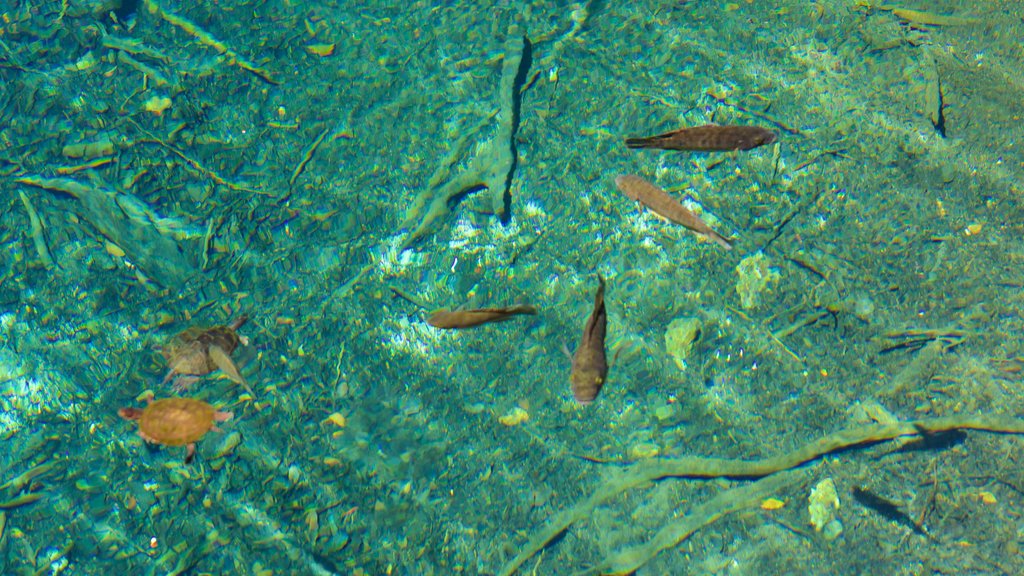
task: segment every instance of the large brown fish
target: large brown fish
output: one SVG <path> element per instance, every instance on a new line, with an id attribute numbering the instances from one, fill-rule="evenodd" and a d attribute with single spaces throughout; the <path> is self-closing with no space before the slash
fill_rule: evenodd
<path id="1" fill-rule="evenodd" d="M 534 315 L 538 313 L 535 307 L 528 305 L 517 305 L 501 308 L 485 308 L 470 310 L 440 310 L 435 312 L 427 319 L 427 323 L 435 328 L 446 329 L 456 329 L 473 327 L 488 323 L 506 321 L 517 315 Z"/>
<path id="2" fill-rule="evenodd" d="M 681 129 L 654 136 L 639 138 L 626 138 L 627 148 L 650 148 L 687 151 L 717 151 L 748 150 L 775 142 L 778 136 L 772 131 L 757 126 L 723 126 L 711 124 L 707 125 Z"/>
<path id="3" fill-rule="evenodd" d="M 603 278 L 599 276 L 599 284 L 592 312 L 586 323 L 580 343 L 573 356 L 570 380 L 572 393 L 576 401 L 585 405 L 595 400 L 604 385 L 608 371 L 608 366 L 605 349 L 605 341 L 607 322 L 607 317 L 604 299 L 605 283 Z"/>
<path id="4" fill-rule="evenodd" d="M 653 212 L 670 221 L 681 225 L 697 233 L 705 236 L 713 240 L 725 249 L 732 249 L 729 241 L 714 231 L 704 221 L 673 198 L 664 190 L 636 175 L 621 175 L 616 178 L 616 185 L 626 196 L 644 205 Z"/>

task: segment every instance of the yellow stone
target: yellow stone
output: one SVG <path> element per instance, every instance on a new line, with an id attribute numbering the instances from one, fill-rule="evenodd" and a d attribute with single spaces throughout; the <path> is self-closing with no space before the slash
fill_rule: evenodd
<path id="1" fill-rule="evenodd" d="M 686 361 L 692 350 L 694 344 L 699 337 L 703 325 L 699 318 L 677 318 L 669 324 L 665 333 L 665 340 L 666 350 L 680 370 L 685 370 L 687 366 Z"/>
<path id="2" fill-rule="evenodd" d="M 827 478 L 817 484 L 813 489 L 808 499 L 809 503 L 808 508 L 811 524 L 817 532 L 821 532 L 829 523 L 836 519 L 836 511 L 841 507 L 835 484 L 831 478 Z"/>
<path id="3" fill-rule="evenodd" d="M 660 448 L 656 445 L 652 443 L 641 443 L 631 447 L 629 450 L 629 455 L 631 459 L 638 460 L 652 458 L 658 456 L 660 452 Z"/>
<path id="4" fill-rule="evenodd" d="M 126 256 L 125 251 L 115 244 L 111 242 L 107 241 L 105 244 L 105 248 L 106 252 L 112 256 L 119 258 L 122 258 Z"/>
<path id="5" fill-rule="evenodd" d="M 314 44 L 306 46 L 306 50 L 310 53 L 322 57 L 330 56 L 334 53 L 335 47 L 334 42 L 329 44 Z"/>
<path id="6" fill-rule="evenodd" d="M 761 301 L 761 294 L 770 289 L 770 284 L 776 283 L 780 278 L 778 270 L 770 266 L 770 260 L 761 252 L 757 252 L 745 258 L 737 265 L 736 270 L 738 277 L 736 291 L 740 298 L 742 308 L 749 310 L 757 306 Z"/>
<path id="7" fill-rule="evenodd" d="M 979 497 L 982 502 L 989 505 L 997 504 L 997 499 L 991 492 L 987 491 L 983 491 L 979 493 Z"/>
<path id="8" fill-rule="evenodd" d="M 169 109 L 172 103 L 171 99 L 167 97 L 161 97 L 153 96 L 142 105 L 144 109 L 157 115 L 161 115 L 165 110 Z"/>
<path id="9" fill-rule="evenodd" d="M 65 145 L 62 150 L 63 155 L 70 158 L 89 160 L 113 154 L 116 148 L 113 143 L 109 138 L 105 137 L 95 141 L 87 142 L 82 142 Z"/>
<path id="10" fill-rule="evenodd" d="M 771 511 L 780 509 L 785 506 L 785 502 L 781 500 L 774 498 L 767 498 L 761 502 L 760 506 L 762 510 Z"/>
<path id="11" fill-rule="evenodd" d="M 521 407 L 516 406 L 509 413 L 499 418 L 499 422 L 504 425 L 509 427 L 518 425 L 529 420 L 529 415 L 527 411 Z"/>
<path id="12" fill-rule="evenodd" d="M 341 428 L 347 427 L 347 418 L 339 413 L 336 412 L 332 414 L 324 420 L 324 423 L 330 422 Z"/>
<path id="13" fill-rule="evenodd" d="M 96 66 L 99 62 L 91 50 L 84 55 L 80 59 L 70 66 L 71 69 L 77 71 L 84 71 Z"/>

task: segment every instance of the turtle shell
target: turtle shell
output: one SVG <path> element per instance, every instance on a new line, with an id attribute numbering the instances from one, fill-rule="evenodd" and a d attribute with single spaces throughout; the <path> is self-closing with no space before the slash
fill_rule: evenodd
<path id="1" fill-rule="evenodd" d="M 212 328 L 206 328 L 194 327 L 187 329 L 170 340 L 161 351 L 173 373 L 192 375 L 201 375 L 208 374 L 218 368 L 215 362 L 211 359 L 208 350 L 213 346 L 217 346 L 230 356 L 238 346 L 241 340 L 236 331 L 231 326 L 217 326 Z"/>
<path id="2" fill-rule="evenodd" d="M 167 445 L 178 446 L 194 443 L 214 427 L 216 411 L 213 406 L 205 402 L 189 398 L 166 398 L 154 401 L 145 408 L 138 422 L 140 435 L 147 440 Z"/>

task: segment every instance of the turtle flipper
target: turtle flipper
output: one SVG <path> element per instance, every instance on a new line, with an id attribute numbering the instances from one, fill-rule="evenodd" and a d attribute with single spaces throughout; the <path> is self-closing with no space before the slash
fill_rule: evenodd
<path id="1" fill-rule="evenodd" d="M 177 374 L 173 379 L 172 389 L 178 393 L 182 393 L 187 392 L 192 385 L 199 381 L 199 377 L 194 375 L 182 374 Z"/>
<path id="2" fill-rule="evenodd" d="M 208 354 L 213 363 L 233 381 L 243 386 L 252 397 L 256 396 L 241 374 L 237 366 L 224 349 L 216 345 L 211 345 L 208 350 Z"/>

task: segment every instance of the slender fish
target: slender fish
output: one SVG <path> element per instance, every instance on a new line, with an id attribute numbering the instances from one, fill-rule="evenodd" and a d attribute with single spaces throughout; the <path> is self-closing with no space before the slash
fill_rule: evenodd
<path id="1" fill-rule="evenodd" d="M 714 231 L 701 219 L 673 198 L 660 188 L 636 175 L 621 175 L 616 178 L 616 184 L 619 190 L 628 197 L 642 204 L 656 214 L 670 221 L 681 225 L 695 232 L 711 239 L 727 250 L 732 248 L 729 241 Z"/>
<path id="2" fill-rule="evenodd" d="M 654 136 L 626 139 L 627 148 L 650 148 L 687 151 L 717 151 L 748 150 L 775 142 L 778 136 L 772 131 L 757 126 L 722 126 L 713 124 L 681 129 Z"/>
<path id="3" fill-rule="evenodd" d="M 605 283 L 602 277 L 598 275 L 599 283 L 592 312 L 586 323 L 580 344 L 573 355 L 570 379 L 572 393 L 576 401 L 585 405 L 594 401 L 600 392 L 606 380 L 608 369 L 605 348 L 605 340 L 607 324 L 607 317 L 604 299 Z"/>
<path id="4" fill-rule="evenodd" d="M 514 315 L 537 315 L 537 309 L 529 305 L 516 305 L 502 308 L 485 308 L 470 310 L 440 310 L 435 312 L 427 319 L 427 323 L 435 328 L 446 329 L 456 329 L 473 327 L 488 323 L 510 320 Z"/>

